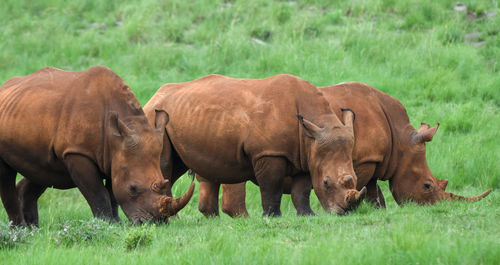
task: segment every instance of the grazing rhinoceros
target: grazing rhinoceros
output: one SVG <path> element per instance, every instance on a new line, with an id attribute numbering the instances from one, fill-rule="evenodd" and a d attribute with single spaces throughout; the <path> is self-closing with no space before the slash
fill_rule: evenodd
<path id="1" fill-rule="evenodd" d="M 398 100 L 365 84 L 356 82 L 351 82 L 320 88 L 335 113 L 342 107 L 349 106 L 356 114 L 354 126 L 355 142 L 353 154 L 353 161 L 357 179 L 357 189 L 366 186 L 367 190 L 367 199 L 379 207 L 385 207 L 385 200 L 376 180 L 389 180 L 392 193 L 398 204 L 410 200 L 423 204 L 432 204 L 439 200 L 465 200 L 469 201 L 478 200 L 489 194 L 491 189 L 478 196 L 465 197 L 444 191 L 449 180 L 436 179 L 428 167 L 425 155 L 426 147 L 425 143 L 431 141 L 439 125 L 432 127 L 423 123 L 417 131 L 410 124 L 406 110 Z M 245 205 L 245 183 L 223 185 L 222 210 L 232 217 L 248 215 Z M 219 189 L 209 189 L 204 185 L 200 185 L 200 205 L 211 203 L 216 211 L 208 213 L 212 215 L 218 214 L 217 200 Z M 283 188 L 286 193 L 290 192 L 290 180 L 286 180 Z"/>
<path id="2" fill-rule="evenodd" d="M 167 111 L 170 118 L 166 128 L 162 158 L 162 169 L 165 177 L 170 178 L 172 183 L 188 168 L 199 174 L 201 183 L 236 183 L 251 180 L 260 186 L 264 216 L 279 216 L 284 176 L 291 176 L 291 186 L 302 185 L 305 174 L 310 174 L 315 191 L 324 209 L 342 214 L 355 207 L 367 190 L 356 191 L 356 177 L 352 167 L 353 129 L 353 112 L 343 111 L 343 122 L 330 110 L 330 106 L 321 93 L 315 86 L 299 78 L 288 75 L 280 75 L 265 79 L 235 79 L 218 75 L 211 75 L 191 82 L 172 84 L 167 84 L 161 87 L 144 108 L 146 115 L 151 123 L 155 118 L 155 109 Z M 312 214 L 308 199 L 305 206 L 297 207 L 298 214 Z"/>
<path id="3" fill-rule="evenodd" d="M 1 198 L 10 220 L 15 225 L 38 224 L 37 200 L 47 187 L 62 189 L 78 187 L 89 204 L 95 217 L 118 221 L 117 202 L 132 222 L 141 222 L 149 220 L 165 220 L 168 216 L 184 207 L 192 195 L 194 188 L 194 183 L 188 193 L 181 198 L 175 199 L 164 195 L 166 183 L 161 174 L 160 160 L 163 132 L 168 117 L 166 113 L 161 111 L 156 115 L 156 129 L 149 124 L 140 105 L 130 89 L 124 81 L 108 68 L 98 66 L 79 72 L 65 71 L 53 68 L 45 68 L 27 76 L 11 78 L 0 87 L 0 190 Z M 16 191 L 15 181 L 17 171 L 25 177 L 19 184 Z M 105 178 L 106 186 L 102 183 Z"/>

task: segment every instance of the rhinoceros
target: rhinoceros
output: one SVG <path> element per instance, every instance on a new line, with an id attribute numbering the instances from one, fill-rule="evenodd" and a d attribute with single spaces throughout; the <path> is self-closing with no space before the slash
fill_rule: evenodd
<path id="1" fill-rule="evenodd" d="M 164 176 L 172 183 L 189 168 L 199 175 L 200 183 L 237 183 L 250 180 L 258 184 L 260 188 L 264 216 L 281 216 L 280 206 L 282 194 L 282 184 L 285 176 L 291 176 L 291 186 L 301 185 L 306 174 L 311 176 L 315 192 L 325 210 L 342 214 L 354 208 L 367 190 L 356 191 L 356 178 L 352 165 L 352 149 L 354 145 L 353 122 L 353 113 L 345 110 L 339 117 L 333 113 L 327 101 L 316 87 L 308 82 L 290 75 L 279 75 L 264 79 L 238 79 L 217 75 L 211 75 L 190 82 L 167 84 L 161 87 L 144 107 L 146 115 L 151 123 L 155 118 L 155 110 L 164 110 L 170 115 L 163 141 L 162 168 Z M 297 208 L 299 214 L 308 214 L 312 213 L 307 200 L 307 206 Z"/>
<path id="2" fill-rule="evenodd" d="M 60 189 L 78 188 L 88 202 L 95 217 L 112 220 L 119 220 L 117 206 L 119 204 L 128 218 L 133 222 L 142 222 L 150 220 L 165 221 L 167 217 L 184 207 L 193 194 L 194 183 L 185 195 L 177 199 L 165 195 L 166 182 L 162 175 L 160 167 L 160 157 L 164 128 L 168 115 L 160 110 L 155 117 L 156 130 L 149 124 L 139 103 L 126 83 L 109 68 L 97 66 L 81 72 L 66 71 L 54 68 L 45 68 L 26 76 L 11 78 L 0 87 L 0 192 L 2 201 L 11 222 L 15 225 L 38 225 L 37 199 L 49 187 Z M 19 182 L 16 190 L 16 172 L 26 177 Z"/>
<path id="3" fill-rule="evenodd" d="M 368 85 L 357 82 L 351 82 L 319 88 L 337 115 L 340 108 L 348 106 L 356 112 L 354 127 L 355 141 L 353 155 L 353 163 L 357 178 L 357 188 L 367 187 L 367 200 L 378 207 L 385 207 L 385 201 L 382 193 L 377 183 L 378 180 L 389 181 L 392 194 L 398 205 L 410 200 L 422 204 L 432 204 L 440 200 L 460 200 L 473 201 L 481 199 L 490 193 L 491 189 L 478 196 L 470 197 L 465 197 L 444 191 L 449 180 L 435 178 L 427 165 L 426 156 L 426 142 L 431 141 L 439 126 L 439 123 L 432 128 L 423 122 L 418 130 L 411 125 L 405 108 L 398 100 Z M 223 185 L 222 211 L 233 217 L 248 215 L 245 205 L 245 183 Z M 200 205 L 211 204 L 213 211 L 204 214 L 213 215 L 218 215 L 218 195 L 219 189 L 208 188 L 204 185 L 200 185 Z M 289 179 L 284 182 L 283 188 L 286 193 L 290 193 Z M 307 190 L 307 184 L 303 188 Z"/>

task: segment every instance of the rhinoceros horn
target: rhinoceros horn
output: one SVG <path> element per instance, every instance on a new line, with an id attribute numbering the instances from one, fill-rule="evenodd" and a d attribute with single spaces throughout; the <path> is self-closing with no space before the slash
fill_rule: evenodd
<path id="1" fill-rule="evenodd" d="M 493 189 L 488 189 L 488 190 L 479 195 L 470 197 L 466 197 L 452 193 L 446 192 L 444 194 L 443 199 L 448 200 L 464 200 L 468 202 L 471 202 L 480 200 L 488 195 L 492 190 Z"/>
<path id="2" fill-rule="evenodd" d="M 173 216 L 177 214 L 180 210 L 186 206 L 186 205 L 190 200 L 194 192 L 195 184 L 193 180 L 188 190 L 182 197 L 178 198 L 174 198 L 167 196 L 163 196 L 160 200 L 160 213 L 161 213 L 167 217 Z"/>
<path id="3" fill-rule="evenodd" d="M 421 123 L 421 125 L 416 134 L 414 134 L 412 138 L 414 142 L 415 143 L 419 143 L 430 142 L 439 127 L 439 123 L 435 126 L 431 128 L 430 127 L 429 125 L 425 123 Z"/>
<path id="4" fill-rule="evenodd" d="M 360 190 L 359 194 L 356 195 L 356 199 L 359 200 L 363 200 L 366 195 L 367 191 L 366 187 L 364 187 Z"/>
<path id="5" fill-rule="evenodd" d="M 363 187 L 360 191 L 354 190 L 356 189 L 350 190 L 348 190 L 346 196 L 345 195 L 345 200 L 350 206 L 351 207 L 355 207 L 363 200 L 366 195 L 367 190 L 366 187 Z"/>

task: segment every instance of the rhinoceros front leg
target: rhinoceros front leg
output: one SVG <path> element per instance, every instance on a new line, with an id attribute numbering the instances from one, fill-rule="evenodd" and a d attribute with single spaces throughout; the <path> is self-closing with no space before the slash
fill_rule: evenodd
<path id="1" fill-rule="evenodd" d="M 17 172 L 0 159 L 0 196 L 5 209 L 8 215 L 9 219 L 12 223 L 12 225 L 19 226 L 26 226 L 26 225 L 21 209 L 16 188 L 15 183 L 16 176 Z"/>
<path id="2" fill-rule="evenodd" d="M 118 209 L 118 204 L 112 190 L 112 182 L 110 178 L 106 178 L 105 181 L 105 186 L 109 193 L 112 211 L 113 219 L 111 220 L 118 222 L 120 222 L 121 221 L 119 216 Z"/>
<path id="3" fill-rule="evenodd" d="M 280 204 L 283 191 L 282 186 L 283 180 L 286 175 L 286 160 L 281 157 L 263 157 L 255 162 L 254 168 L 255 176 L 260 188 L 263 210 L 263 216 L 281 216 Z"/>
<path id="4" fill-rule="evenodd" d="M 366 186 L 367 190 L 366 198 L 370 203 L 374 204 L 375 207 L 380 208 L 386 208 L 385 201 L 383 194 L 377 182 L 377 178 L 372 178 L 368 183 Z"/>
<path id="5" fill-rule="evenodd" d="M 36 184 L 26 178 L 22 178 L 18 183 L 16 187 L 18 193 L 22 211 L 27 225 L 31 225 L 38 226 L 39 222 L 38 212 L 37 201 L 46 189 L 47 187 Z"/>
<path id="6" fill-rule="evenodd" d="M 75 154 L 70 154 L 65 157 L 64 162 L 68 170 L 73 181 L 85 198 L 90 206 L 93 213 L 94 217 L 109 220 L 113 220 L 113 214 L 109 192 L 105 187 L 99 174 L 99 171 L 95 164 L 89 159 L 87 157 Z"/>
<path id="7" fill-rule="evenodd" d="M 367 190 L 366 199 L 376 207 L 379 208 L 385 208 L 385 200 L 381 190 L 377 182 L 377 178 L 378 177 L 374 176 L 377 165 L 377 163 L 371 162 L 366 162 L 361 164 L 355 165 L 355 170 L 357 177 L 357 188 L 359 191 L 362 187 L 366 186 Z"/>
<path id="8" fill-rule="evenodd" d="M 199 183 L 199 187 L 200 193 L 198 210 L 206 217 L 212 217 L 219 216 L 218 199 L 220 184 L 218 183 L 212 182 L 204 178 L 197 174 L 196 173 L 196 177 Z"/>
<path id="9" fill-rule="evenodd" d="M 309 174 L 299 174 L 292 177 L 292 181 L 291 194 L 292 201 L 297 211 L 297 215 L 300 216 L 311 215 L 315 215 L 310 206 L 310 195 L 312 187 L 312 183 Z"/>
<path id="10" fill-rule="evenodd" d="M 246 182 L 235 184 L 222 184 L 222 203 L 221 207 L 223 212 L 227 214 L 233 218 L 240 217 L 249 217 L 246 207 L 245 203 L 246 189 Z"/>

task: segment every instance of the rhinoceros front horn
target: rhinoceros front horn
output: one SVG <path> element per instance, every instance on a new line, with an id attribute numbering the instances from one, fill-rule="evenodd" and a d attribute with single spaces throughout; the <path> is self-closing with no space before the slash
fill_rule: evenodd
<path id="1" fill-rule="evenodd" d="M 195 184 L 193 180 L 188 190 L 182 197 L 178 198 L 174 198 L 167 196 L 163 196 L 160 200 L 160 213 L 168 217 L 176 215 L 179 211 L 185 207 L 190 200 L 194 192 Z"/>
<path id="2" fill-rule="evenodd" d="M 488 190 L 479 195 L 471 197 L 466 197 L 452 193 L 446 192 L 444 194 L 444 198 L 442 199 L 449 200 L 464 200 L 468 202 L 471 202 L 480 200 L 488 195 L 492 190 L 493 189 L 488 189 Z"/>
<path id="3" fill-rule="evenodd" d="M 366 195 L 367 191 L 366 187 L 364 187 L 359 191 L 355 190 L 357 189 L 348 190 L 345 197 L 345 201 L 351 209 L 352 209 L 356 208 Z"/>
<path id="4" fill-rule="evenodd" d="M 364 199 L 366 195 L 367 191 L 366 187 L 363 187 L 360 191 L 356 196 L 356 199 L 359 201 Z"/>

